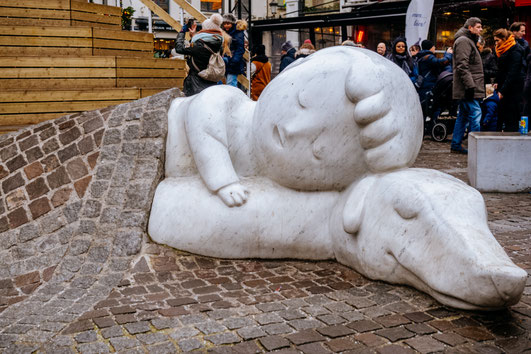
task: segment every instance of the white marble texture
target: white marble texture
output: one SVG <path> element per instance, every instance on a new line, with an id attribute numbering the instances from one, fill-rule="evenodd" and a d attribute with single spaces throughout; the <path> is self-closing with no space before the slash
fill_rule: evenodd
<path id="1" fill-rule="evenodd" d="M 411 285 L 430 294 L 442 303 L 460 308 L 493 309 L 515 304 L 522 294 L 527 274 L 511 262 L 488 229 L 484 203 L 479 193 L 458 180 L 436 171 L 409 168 L 417 156 L 422 140 L 422 116 L 416 92 L 408 77 L 394 64 L 371 51 L 348 47 L 335 47 L 322 50 L 291 65 L 268 85 L 257 102 L 250 101 L 240 90 L 227 86 L 212 87 L 195 96 L 176 99 L 170 107 L 165 171 L 166 177 L 157 187 L 149 223 L 149 233 L 153 240 L 179 249 L 210 256 L 226 258 L 271 258 L 336 259 L 370 278 Z"/>

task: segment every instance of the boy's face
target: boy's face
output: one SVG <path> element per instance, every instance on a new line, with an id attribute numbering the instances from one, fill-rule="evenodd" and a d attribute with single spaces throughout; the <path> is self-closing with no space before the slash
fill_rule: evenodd
<path id="1" fill-rule="evenodd" d="M 327 67 L 324 63 L 316 62 L 314 76 L 301 75 L 300 67 L 312 63 L 308 62 L 284 72 L 270 83 L 263 92 L 257 105 L 253 119 L 253 142 L 256 156 L 264 175 L 286 187 L 304 190 L 335 190 L 344 188 L 366 171 L 365 161 L 362 149 L 358 141 L 359 129 L 353 118 L 354 104 L 349 101 L 345 93 L 344 71 L 319 73 L 318 67 Z"/>
<path id="2" fill-rule="evenodd" d="M 233 24 L 229 22 L 226 22 L 222 23 L 222 25 L 224 29 L 226 32 L 230 31 L 231 27 L 232 29 Z"/>

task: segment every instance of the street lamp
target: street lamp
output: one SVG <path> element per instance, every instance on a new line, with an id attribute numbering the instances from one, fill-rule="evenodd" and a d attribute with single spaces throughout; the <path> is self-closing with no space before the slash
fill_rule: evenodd
<path id="1" fill-rule="evenodd" d="M 284 8 L 287 6 L 279 4 L 280 1 L 283 1 L 281 0 L 272 0 L 269 4 L 269 5 L 271 9 L 271 13 L 273 16 L 274 17 L 277 12 L 278 9 L 280 8 Z"/>
<path id="2" fill-rule="evenodd" d="M 271 11 L 271 13 L 274 17 L 276 15 L 277 11 L 279 4 L 278 6 L 277 0 L 272 0 L 269 4 Z"/>

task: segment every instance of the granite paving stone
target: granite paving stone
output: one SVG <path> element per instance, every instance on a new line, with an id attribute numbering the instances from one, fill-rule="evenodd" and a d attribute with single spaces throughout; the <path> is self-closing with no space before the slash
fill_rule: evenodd
<path id="1" fill-rule="evenodd" d="M 110 339 L 110 342 L 113 347 L 116 351 L 120 351 L 126 349 L 130 349 L 140 345 L 140 342 L 136 339 L 124 337 L 116 337 Z"/>
<path id="2" fill-rule="evenodd" d="M 245 340 L 249 340 L 259 338 L 267 335 L 267 334 L 264 330 L 257 326 L 253 326 L 251 327 L 244 327 L 237 330 L 238 335 Z"/>
<path id="3" fill-rule="evenodd" d="M 166 342 L 158 344 L 145 346 L 148 353 L 153 354 L 172 354 L 176 352 L 176 347 L 170 342 Z"/>
<path id="4" fill-rule="evenodd" d="M 395 328 L 383 329 L 374 332 L 378 335 L 386 338 L 393 342 L 397 341 L 401 339 L 411 338 L 411 337 L 415 336 L 415 334 L 402 327 L 393 327 Z"/>
<path id="5" fill-rule="evenodd" d="M 301 351 L 302 353 L 307 354 L 319 354 L 324 353 L 322 354 L 328 353 L 332 353 L 329 349 L 325 348 L 322 343 L 309 343 L 307 344 L 303 344 L 296 347 L 296 349 Z"/>
<path id="6" fill-rule="evenodd" d="M 288 347 L 290 346 L 290 340 L 289 342 L 286 338 L 279 336 L 273 335 L 271 336 L 267 336 L 259 339 L 260 342 L 265 349 L 269 351 L 275 350 Z"/>
<path id="7" fill-rule="evenodd" d="M 345 326 L 341 325 L 336 325 L 334 326 L 330 326 L 321 328 L 317 328 L 316 330 L 323 335 L 333 338 L 345 336 L 355 333 L 355 331 Z"/>
<path id="8" fill-rule="evenodd" d="M 421 353 L 428 353 L 441 351 L 445 349 L 446 347 L 444 344 L 428 336 L 423 336 L 421 337 L 417 337 L 406 340 L 405 343 L 411 346 L 412 348 Z"/>
<path id="9" fill-rule="evenodd" d="M 240 341 L 240 338 L 235 334 L 231 332 L 227 332 L 227 333 L 216 334 L 208 336 L 205 337 L 205 339 L 210 341 L 211 342 L 215 345 L 225 344 L 236 343 Z"/>
<path id="10" fill-rule="evenodd" d="M 326 338 L 319 333 L 314 330 L 313 330 L 305 329 L 307 330 L 302 330 L 296 333 L 287 335 L 286 338 L 290 340 L 293 344 L 297 345 L 309 343 L 318 341 L 322 341 L 326 339 Z"/>
<path id="11" fill-rule="evenodd" d="M 95 354 L 110 353 L 111 349 L 104 343 L 99 342 L 97 343 L 89 343 L 78 345 L 76 348 L 80 353 L 85 354 Z"/>

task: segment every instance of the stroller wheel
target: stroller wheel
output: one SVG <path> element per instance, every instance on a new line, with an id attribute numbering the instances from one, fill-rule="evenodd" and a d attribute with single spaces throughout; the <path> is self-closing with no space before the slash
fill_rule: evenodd
<path id="1" fill-rule="evenodd" d="M 438 142 L 441 142 L 445 140 L 447 136 L 447 130 L 445 125 L 441 123 L 437 123 L 432 127 L 431 131 L 431 135 L 434 140 Z"/>

